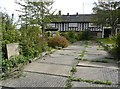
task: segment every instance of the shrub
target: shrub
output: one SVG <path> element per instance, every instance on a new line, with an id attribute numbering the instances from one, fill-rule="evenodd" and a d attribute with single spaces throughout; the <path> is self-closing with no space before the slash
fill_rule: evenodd
<path id="1" fill-rule="evenodd" d="M 72 43 L 76 42 L 77 40 L 77 35 L 75 31 L 69 31 L 68 34 L 68 38 L 69 36 L 68 40 Z"/>
<path id="2" fill-rule="evenodd" d="M 120 33 L 117 35 L 116 42 L 115 41 L 116 45 L 111 51 L 112 55 L 117 59 L 120 60 Z"/>
<path id="3" fill-rule="evenodd" d="M 79 32 L 77 35 L 77 40 L 82 40 L 82 32 Z"/>
<path id="4" fill-rule="evenodd" d="M 61 36 L 56 36 L 52 38 L 48 38 L 48 46 L 55 48 L 56 47 L 62 47 L 63 48 L 68 46 L 68 41 L 65 37 Z"/>
<path id="5" fill-rule="evenodd" d="M 24 64 L 28 62 L 29 60 L 29 59 L 21 55 L 17 56 L 13 56 L 9 58 L 11 59 L 3 59 L 2 62 L 2 72 L 5 72 L 13 70 L 11 69 L 14 68 L 18 67 L 19 64 Z"/>
<path id="6" fill-rule="evenodd" d="M 120 47 L 120 32 L 117 36 L 116 41 L 116 46 L 119 47 Z"/>
<path id="7" fill-rule="evenodd" d="M 72 43 L 76 42 L 78 38 L 76 32 L 74 31 L 70 31 L 68 32 L 60 34 L 63 36 Z"/>
<path id="8" fill-rule="evenodd" d="M 39 36 L 40 32 L 41 34 L 41 29 L 38 28 L 40 27 L 37 27 L 29 26 L 27 29 L 23 27 L 21 30 L 20 46 L 21 48 L 21 54 L 27 57 L 34 57 L 39 56 L 40 53 L 46 50 L 47 46 L 48 46 L 46 40 L 42 37 Z"/>
<path id="9" fill-rule="evenodd" d="M 63 32 L 59 35 L 64 36 L 68 41 L 69 39 L 69 37 L 68 32 Z"/>
<path id="10" fill-rule="evenodd" d="M 51 31 L 47 31 L 46 34 L 47 37 L 51 37 L 52 35 Z"/>
<path id="11" fill-rule="evenodd" d="M 82 31 L 81 38 L 79 39 L 84 40 L 91 40 L 93 38 L 92 35 L 92 34 L 90 30 L 87 30 L 83 32 Z"/>
<path id="12" fill-rule="evenodd" d="M 56 36 L 60 36 L 60 32 L 58 31 L 56 31 Z"/>

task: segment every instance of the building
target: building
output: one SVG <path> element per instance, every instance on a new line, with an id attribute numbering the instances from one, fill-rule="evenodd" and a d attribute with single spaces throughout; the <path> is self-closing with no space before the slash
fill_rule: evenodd
<path id="1" fill-rule="evenodd" d="M 56 18 L 59 20 L 54 20 L 49 24 L 48 24 L 50 27 L 58 29 L 60 32 L 64 32 L 73 30 L 77 32 L 88 30 L 89 30 L 98 38 L 103 38 L 104 36 L 104 32 L 102 26 L 98 26 L 94 25 L 94 22 L 92 20 L 92 16 L 95 14 L 80 14 L 76 13 L 75 15 L 69 15 L 69 13 L 66 14 L 68 15 L 61 15 L 61 13 L 59 10 L 59 15 L 54 16 L 54 18 Z"/>
<path id="2" fill-rule="evenodd" d="M 119 31 L 120 34 L 120 24 L 117 24 L 116 33 L 116 35 Z"/>
<path id="3" fill-rule="evenodd" d="M 102 25 L 100 26 L 96 26 L 93 21 L 92 18 L 93 18 L 95 14 L 80 14 L 76 13 L 75 15 L 70 15 L 68 12 L 67 15 L 61 15 L 61 11 L 59 11 L 59 15 L 55 15 L 54 18 L 54 20 L 50 21 L 52 22 L 48 24 L 48 26 L 54 28 L 54 29 L 58 29 L 58 31 L 63 32 L 65 32 L 73 30 L 77 32 L 88 30 L 90 30 L 94 35 L 95 36 L 98 38 L 100 38 L 109 37 L 111 33 L 111 27 L 103 27 Z M 120 24 L 118 27 L 117 25 L 116 33 L 119 32 L 120 32 Z"/>

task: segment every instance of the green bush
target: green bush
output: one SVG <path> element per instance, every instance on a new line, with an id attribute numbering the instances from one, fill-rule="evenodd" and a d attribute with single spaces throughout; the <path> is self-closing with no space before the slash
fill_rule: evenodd
<path id="1" fill-rule="evenodd" d="M 82 31 L 84 32 L 80 33 L 80 37 L 82 37 L 78 39 L 82 40 L 91 40 L 93 37 L 93 35 L 91 31 L 89 30 L 85 30 L 87 31 Z"/>
<path id="2" fill-rule="evenodd" d="M 47 31 L 46 34 L 47 37 L 51 37 L 52 35 L 51 31 Z"/>
<path id="3" fill-rule="evenodd" d="M 114 43 L 116 43 L 115 47 L 111 50 L 112 55 L 119 61 L 120 61 L 120 33 L 119 33 L 116 38 L 116 42 Z"/>
<path id="4" fill-rule="evenodd" d="M 19 41 L 19 35 L 20 37 L 19 31 L 15 29 L 15 25 L 13 23 L 12 18 L 9 17 L 11 16 L 7 16 L 9 15 L 4 13 L 2 19 L 2 26 L 1 24 L 2 28 L 2 32 L 1 30 L 2 34 L 2 46 L 1 44 L 2 48 L 2 58 L 7 58 L 7 55 L 6 44 L 13 43 L 15 43 Z"/>
<path id="5" fill-rule="evenodd" d="M 68 41 L 69 39 L 69 37 L 68 32 L 63 32 L 59 35 L 64 36 Z"/>
<path id="6" fill-rule="evenodd" d="M 120 32 L 117 36 L 116 41 L 116 45 L 119 49 L 120 47 Z"/>
<path id="7" fill-rule="evenodd" d="M 63 48 L 68 46 L 68 41 L 65 37 L 61 36 L 56 36 L 52 38 L 48 38 L 48 46 L 55 48 L 56 47 L 62 47 Z"/>
<path id="8" fill-rule="evenodd" d="M 23 64 L 23 65 L 29 61 L 29 59 L 21 55 L 17 56 L 13 56 L 9 58 L 11 59 L 3 59 L 2 62 L 2 72 L 7 72 L 12 70 L 12 68 L 14 68 L 18 67 L 19 64 Z"/>
<path id="9" fill-rule="evenodd" d="M 41 32 L 41 28 L 40 30 L 39 27 L 35 27 L 29 26 L 27 29 L 23 27 L 22 29 L 21 27 L 21 33 L 20 42 L 21 54 L 27 57 L 31 56 L 31 57 L 35 58 L 33 57 L 39 56 L 40 53 L 46 50 L 47 46 L 48 46 L 46 40 L 42 37 L 39 36 Z"/>
<path id="10" fill-rule="evenodd" d="M 78 38 L 77 35 L 78 34 L 74 31 L 70 31 L 68 32 L 67 32 L 60 34 L 66 38 L 66 39 L 72 43 L 76 42 Z"/>
<path id="11" fill-rule="evenodd" d="M 84 32 L 78 32 L 77 37 L 78 42 L 79 41 L 82 40 L 82 33 Z"/>
<path id="12" fill-rule="evenodd" d="M 56 36 L 60 36 L 60 32 L 58 31 L 56 31 Z"/>

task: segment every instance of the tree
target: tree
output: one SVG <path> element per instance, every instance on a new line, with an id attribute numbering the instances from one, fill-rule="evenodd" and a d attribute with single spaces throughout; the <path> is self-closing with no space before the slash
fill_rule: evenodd
<path id="1" fill-rule="evenodd" d="M 26 28 L 27 30 L 27 25 L 37 25 L 41 26 L 43 32 L 44 34 L 44 28 L 46 27 L 47 23 L 51 21 L 51 19 L 47 17 L 51 17 L 54 13 L 56 11 L 54 11 L 51 13 L 50 14 L 52 7 L 51 6 L 53 3 L 53 1 L 49 1 L 45 2 L 46 1 L 42 2 L 44 1 L 39 1 L 35 2 L 28 0 L 21 0 L 24 1 L 24 4 L 20 2 L 15 2 L 19 5 L 23 7 L 22 8 L 21 10 L 17 10 L 23 13 L 21 16 L 21 18 L 24 23 L 25 25 L 26 23 Z"/>
<path id="2" fill-rule="evenodd" d="M 94 16 L 94 21 L 95 21 L 97 25 L 108 26 L 112 28 L 111 31 L 111 35 L 115 35 L 115 31 L 118 23 L 118 21 L 120 18 L 120 9 L 118 9 L 120 6 L 120 1 L 110 1 L 108 2 L 101 2 L 95 3 L 94 2 L 95 6 L 93 9 L 93 13 L 97 15 Z"/>
<path id="3" fill-rule="evenodd" d="M 1 12 L 1 16 L 2 22 L 1 23 L 2 31 L 1 29 L 2 35 L 2 42 L 1 40 L 2 44 L 2 56 L 3 58 L 7 58 L 7 55 L 6 44 L 18 42 L 19 38 L 19 34 L 17 30 L 16 29 L 14 22 L 13 24 L 13 19 L 14 15 L 13 13 L 11 18 L 7 13 L 5 13 Z"/>
<path id="4" fill-rule="evenodd" d="M 41 52 L 46 51 L 48 47 L 46 40 L 45 42 L 44 33 L 44 29 L 46 26 L 47 22 L 51 22 L 49 21 L 52 19 L 48 18 L 52 16 L 54 12 L 50 13 L 52 8 L 53 7 L 49 7 L 53 4 L 53 2 L 49 2 L 37 1 L 35 2 L 31 0 L 22 0 L 18 2 L 15 2 L 22 7 L 21 8 L 21 9 L 16 11 L 22 12 L 20 16 L 19 14 L 19 20 L 21 24 L 20 31 L 21 35 L 20 40 L 21 54 L 27 57 L 34 57 L 38 56 Z M 41 27 L 42 29 L 43 37 L 41 37 Z"/>

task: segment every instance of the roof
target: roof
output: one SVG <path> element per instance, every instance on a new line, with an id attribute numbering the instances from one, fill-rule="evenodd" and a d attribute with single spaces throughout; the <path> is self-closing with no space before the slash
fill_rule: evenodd
<path id="1" fill-rule="evenodd" d="M 94 16 L 94 14 L 81 14 L 77 15 L 58 15 L 54 16 L 55 19 L 51 22 L 92 22 L 92 16 Z M 57 21 L 57 19 L 58 19 L 58 20 Z"/>

